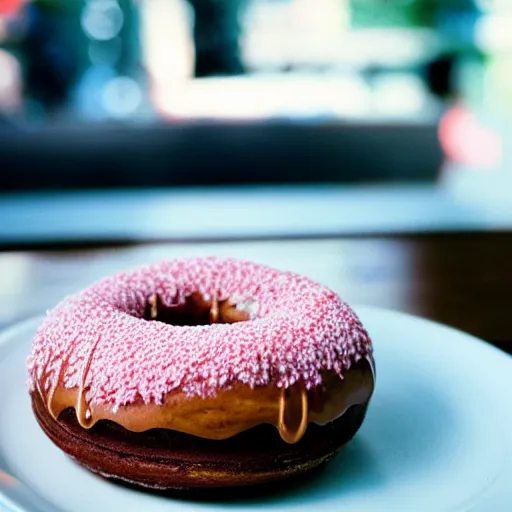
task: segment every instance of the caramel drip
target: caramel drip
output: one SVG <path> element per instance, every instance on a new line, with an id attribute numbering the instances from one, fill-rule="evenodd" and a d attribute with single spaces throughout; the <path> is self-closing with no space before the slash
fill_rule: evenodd
<path id="1" fill-rule="evenodd" d="M 75 409 L 78 421 L 83 428 L 89 429 L 101 420 L 110 420 L 133 432 L 142 432 L 154 428 L 169 429 L 212 440 L 226 439 L 261 424 L 271 424 L 276 426 L 283 440 L 288 443 L 296 443 L 304 436 L 309 422 L 323 426 L 343 415 L 351 406 L 365 403 L 372 397 L 375 381 L 375 368 L 371 357 L 363 359 L 346 371 L 342 380 L 334 371 L 322 372 L 322 384 L 308 391 L 302 380 L 286 390 L 277 388 L 274 384 L 252 388 L 236 382 L 231 388 L 219 390 L 218 396 L 207 398 L 191 397 L 178 390 L 168 393 L 161 404 L 145 404 L 140 400 L 114 411 L 111 406 L 104 404 L 85 404 L 86 380 L 99 339 L 89 352 L 80 386 L 69 388 L 64 387 L 64 373 L 67 366 L 67 359 L 63 362 L 57 384 L 47 396 L 46 402 L 49 411 L 55 419 L 67 408 L 71 407 Z M 38 391 L 44 399 L 46 394 L 37 386 Z"/>
<path id="2" fill-rule="evenodd" d="M 153 320 L 157 318 L 158 314 L 158 296 L 155 294 L 148 299 L 148 303 L 150 307 L 150 318 L 153 319 Z"/>
<path id="3" fill-rule="evenodd" d="M 303 436 L 309 422 L 308 395 L 303 381 L 288 389 L 282 389 L 279 401 L 279 409 L 278 428 L 281 438 L 289 444 L 293 444 L 299 441 Z"/>
<path id="4" fill-rule="evenodd" d="M 85 397 L 86 391 L 85 387 L 87 376 L 90 370 L 94 354 L 101 339 L 99 335 L 97 340 L 91 348 L 87 360 L 82 377 L 81 383 L 78 392 L 78 401 L 76 409 L 77 418 L 81 426 L 85 428 L 90 428 L 93 423 L 92 414 L 88 407 L 88 405 Z"/>
<path id="5" fill-rule="evenodd" d="M 56 392 L 58 388 L 60 383 L 64 381 L 64 376 L 69 360 L 71 357 L 72 352 L 70 352 L 63 361 L 61 367 L 59 371 L 59 375 L 56 384 L 52 388 L 48 394 L 46 398 L 47 407 L 50 413 L 54 419 L 57 419 L 59 413 L 54 411 L 53 406 L 55 392 Z M 44 395 L 41 395 L 43 399 L 44 399 Z"/>
<path id="6" fill-rule="evenodd" d="M 218 300 L 216 296 L 214 296 L 211 303 L 209 316 L 210 314 L 210 323 L 213 324 L 218 322 L 219 316 L 219 305 Z"/>
<path id="7" fill-rule="evenodd" d="M 45 396 L 45 392 L 44 389 L 46 385 L 46 383 L 49 377 L 48 371 L 48 367 L 53 359 L 53 352 L 50 348 L 50 353 L 41 373 L 41 380 L 37 379 L 36 384 L 37 389 L 40 394 L 41 398 Z"/>

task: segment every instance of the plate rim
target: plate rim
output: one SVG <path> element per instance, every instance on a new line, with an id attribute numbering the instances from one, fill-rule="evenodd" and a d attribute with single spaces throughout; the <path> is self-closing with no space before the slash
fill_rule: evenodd
<path id="1" fill-rule="evenodd" d="M 466 344 L 474 350 L 484 353 L 489 357 L 500 360 L 512 365 L 512 356 L 506 352 L 490 343 L 471 334 L 451 326 L 426 318 L 401 311 L 365 305 L 354 305 L 351 306 L 364 325 L 366 315 L 372 315 L 380 321 L 381 317 L 395 321 L 419 322 L 418 329 L 424 325 L 437 330 L 441 329 L 446 336 L 457 338 L 457 342 Z M 0 332 L 0 365 L 6 358 L 2 357 L 15 351 L 20 345 L 12 342 L 25 330 L 36 330 L 39 323 L 45 319 L 45 315 L 40 314 L 32 316 L 8 326 Z M 8 512 L 20 510 L 27 512 L 31 509 L 25 509 L 0 489 L 0 505 L 6 506 Z M 29 492 L 33 492 L 29 483 L 23 481 L 14 476 L 14 478 L 22 488 L 26 488 Z M 49 512 L 55 510 L 59 510 L 57 504 L 51 504 L 53 508 L 44 510 Z M 8 508 L 12 502 L 15 508 Z M 29 345 L 28 339 L 26 345 L 22 345 L 25 347 Z M 6 475 L 10 476 L 7 469 Z M 46 501 L 42 496 L 42 500 Z"/>
<path id="2" fill-rule="evenodd" d="M 363 317 L 368 313 L 386 314 L 397 318 L 401 318 L 407 321 L 416 321 L 444 331 L 453 335 L 460 339 L 465 338 L 464 342 L 471 343 L 473 346 L 488 350 L 499 356 L 504 356 L 512 362 L 512 355 L 488 341 L 468 332 L 453 326 L 425 317 L 398 310 L 372 306 L 359 305 L 352 306 L 358 317 L 360 312 Z M 365 323 L 363 320 L 363 327 Z"/>
<path id="3" fill-rule="evenodd" d="M 24 319 L 6 326 L 0 330 L 0 346 L 4 346 L 4 345 L 9 343 L 8 338 L 15 335 L 19 331 L 21 331 L 37 321 L 42 322 L 46 316 L 42 314 L 30 316 Z"/>

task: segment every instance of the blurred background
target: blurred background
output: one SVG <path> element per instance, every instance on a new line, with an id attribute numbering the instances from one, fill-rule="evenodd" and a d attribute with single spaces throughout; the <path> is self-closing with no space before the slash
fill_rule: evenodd
<path id="1" fill-rule="evenodd" d="M 512 78 L 512 3 L 508 0 L 0 0 L 0 243 L 66 238 L 257 236 L 490 228 L 510 227 L 512 223 Z"/>

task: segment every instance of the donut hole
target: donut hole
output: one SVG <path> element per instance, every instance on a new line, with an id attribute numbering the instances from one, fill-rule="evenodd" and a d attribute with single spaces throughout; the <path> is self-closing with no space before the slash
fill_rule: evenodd
<path id="1" fill-rule="evenodd" d="M 149 297 L 145 305 L 144 318 L 149 321 L 157 321 L 176 326 L 188 326 L 207 325 L 215 323 L 229 324 L 249 320 L 249 313 L 238 309 L 228 300 L 224 300 L 220 301 L 215 298 L 206 299 L 199 293 L 193 293 L 185 298 L 185 300 L 178 304 L 168 305 L 164 304 L 159 295 L 155 294 Z"/>

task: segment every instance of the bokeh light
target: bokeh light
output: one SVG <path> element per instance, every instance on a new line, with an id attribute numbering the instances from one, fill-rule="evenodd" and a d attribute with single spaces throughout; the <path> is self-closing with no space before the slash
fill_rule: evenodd
<path id="1" fill-rule="evenodd" d="M 123 12 L 119 4 L 116 0 L 88 0 L 84 8 L 81 21 L 83 29 L 90 38 L 100 41 L 107 41 L 115 38 L 120 32 L 123 26 L 124 20 Z"/>

